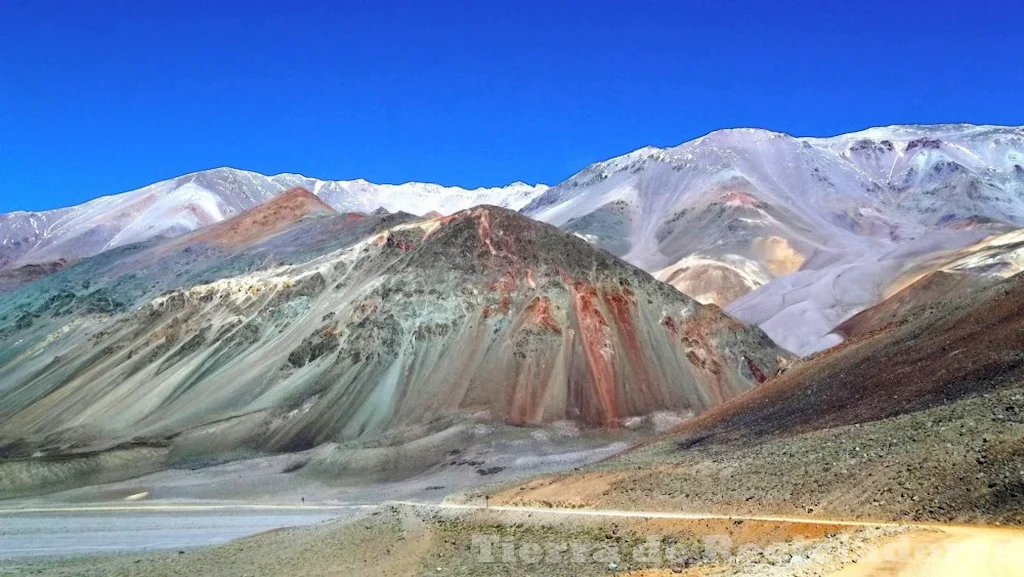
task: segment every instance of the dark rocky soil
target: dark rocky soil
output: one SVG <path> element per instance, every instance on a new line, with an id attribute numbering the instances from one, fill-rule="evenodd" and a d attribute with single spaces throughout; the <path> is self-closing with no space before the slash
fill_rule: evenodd
<path id="1" fill-rule="evenodd" d="M 982 395 L 956 403 L 898 417 L 784 437 L 770 437 L 759 442 L 694 444 L 692 439 L 659 441 L 592 467 L 594 473 L 620 472 L 588 505 L 606 507 L 873 520 L 1024 524 L 1024 388 L 1014 388 Z M 534 501 L 529 488 L 516 496 L 517 488 L 502 495 L 514 504 Z M 537 482 L 564 483 L 567 495 L 574 491 L 572 475 Z"/>

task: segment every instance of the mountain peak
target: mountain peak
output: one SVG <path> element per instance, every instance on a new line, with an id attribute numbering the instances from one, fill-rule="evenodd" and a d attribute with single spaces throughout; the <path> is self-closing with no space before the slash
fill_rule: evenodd
<path id="1" fill-rule="evenodd" d="M 327 205 L 308 189 L 301 187 L 293 187 L 281 193 L 263 206 L 278 205 L 299 205 L 306 206 L 310 208 L 316 207 L 331 212 L 337 212 Z"/>

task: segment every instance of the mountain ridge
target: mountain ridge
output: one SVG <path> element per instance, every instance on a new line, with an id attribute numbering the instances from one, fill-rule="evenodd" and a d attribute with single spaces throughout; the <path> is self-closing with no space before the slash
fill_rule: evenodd
<path id="1" fill-rule="evenodd" d="M 762 325 L 777 342 L 802 355 L 837 343 L 833 327 L 879 300 L 884 287 L 934 254 L 971 245 L 988 236 L 1024 226 L 1024 128 L 987 125 L 941 124 L 876 127 L 833 137 L 797 137 L 764 129 L 738 128 L 717 130 L 670 148 L 648 146 L 588 166 L 553 187 L 512 184 L 501 189 L 465 189 L 424 184 L 376 185 L 363 180 L 323 181 L 287 173 L 271 176 L 236 170 L 201 171 L 75 207 L 44 213 L 0 215 L 0 270 L 74 259 L 147 239 L 179 235 L 227 219 L 294 186 L 306 187 L 337 211 L 369 213 L 375 210 L 449 214 L 480 204 L 503 206 L 564 229 L 655 275 L 705 303 L 715 303 L 745 321 Z"/>
<path id="2" fill-rule="evenodd" d="M 0 269 L 88 256 L 113 248 L 162 236 L 177 236 L 223 220 L 261 204 L 283 191 L 297 187 L 308 189 L 339 212 L 371 212 L 382 206 L 392 212 L 426 213 L 434 210 L 450 213 L 480 204 L 493 204 L 516 208 L 533 194 L 546 189 L 546 185 L 530 185 L 518 182 L 502 187 L 467 189 L 430 183 L 378 184 L 364 180 L 328 181 L 291 173 L 268 176 L 252 171 L 222 167 L 170 178 L 127 192 L 99 197 L 79 205 L 43 211 L 22 211 L 0 214 Z"/>

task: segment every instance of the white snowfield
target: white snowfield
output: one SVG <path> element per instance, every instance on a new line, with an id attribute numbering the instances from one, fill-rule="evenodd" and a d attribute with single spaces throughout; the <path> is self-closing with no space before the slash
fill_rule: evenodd
<path id="1" fill-rule="evenodd" d="M 516 209 L 587 239 L 705 302 L 715 302 L 740 319 L 761 325 L 780 345 L 804 355 L 838 342 L 831 330 L 846 318 L 878 302 L 896 279 L 941 255 L 1024 225 L 1024 127 L 953 125 L 879 127 L 830 138 L 800 138 L 760 129 L 721 130 L 672 148 L 647 147 L 588 167 L 555 187 L 514 183 L 505 187 L 473 190 L 429 184 L 378 185 L 363 180 L 327 181 L 289 174 L 273 176 L 226 168 L 199 172 L 74 207 L 44 212 L 0 214 L 0 268 L 85 256 L 162 235 L 176 235 L 228 218 L 293 186 L 305 186 L 340 211 L 370 212 L 380 207 L 420 214 L 435 211 L 446 214 L 484 203 Z"/>

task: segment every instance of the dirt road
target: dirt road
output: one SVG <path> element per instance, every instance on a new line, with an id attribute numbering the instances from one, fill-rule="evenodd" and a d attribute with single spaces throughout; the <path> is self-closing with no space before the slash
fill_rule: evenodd
<path id="1" fill-rule="evenodd" d="M 883 576 L 922 577 L 971 577 L 1024 575 L 1024 530 L 974 526 L 926 525 L 908 525 L 922 529 L 903 534 L 889 543 L 882 544 L 875 554 L 862 562 L 854 564 L 837 573 L 832 577 L 879 577 Z M 403 502 L 404 505 L 436 508 L 524 512 L 542 514 L 655 519 L 715 519 L 805 524 L 824 524 L 857 527 L 902 526 L 894 523 L 791 517 L 714 515 L 656 511 L 633 511 L 590 509 L 568 509 L 475 504 L 451 504 L 431 505 Z"/>

